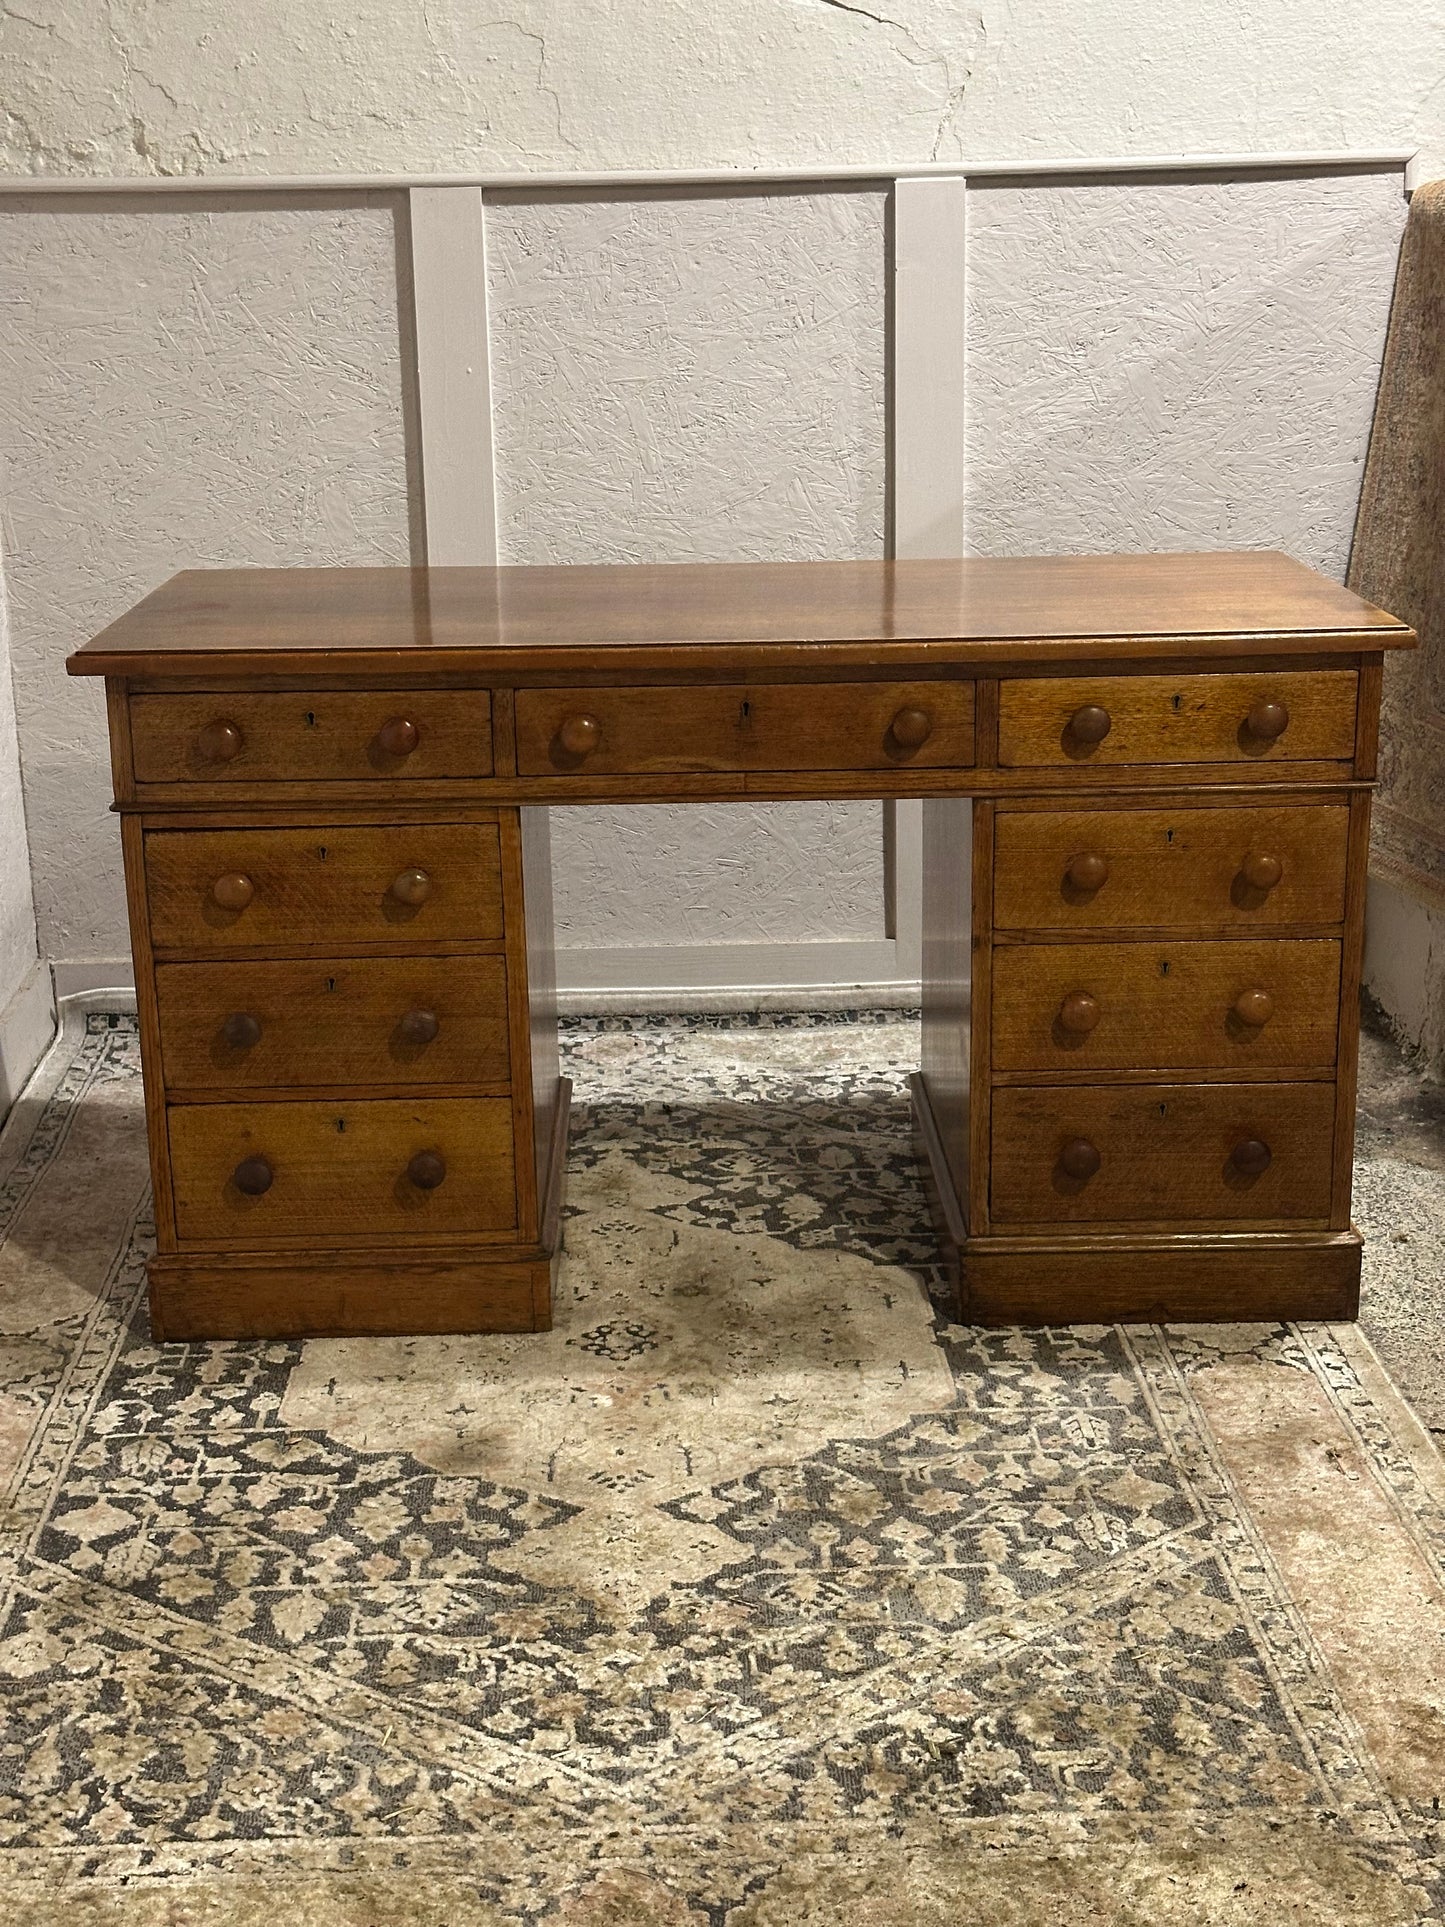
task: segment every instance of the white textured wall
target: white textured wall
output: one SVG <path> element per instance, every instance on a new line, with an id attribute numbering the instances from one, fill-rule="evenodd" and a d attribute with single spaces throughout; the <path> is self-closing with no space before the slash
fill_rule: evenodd
<path id="1" fill-rule="evenodd" d="M 65 654 L 181 566 L 408 561 L 409 517 L 393 205 L 383 198 L 319 208 L 277 203 L 228 208 L 111 199 L 74 205 L 0 203 L 0 338 L 6 346 L 0 417 L 14 680 L 25 769 L 36 908 L 42 954 L 69 962 L 126 955 L 128 946 L 100 685 L 65 677 Z"/>
<path id="2" fill-rule="evenodd" d="M 804 194 L 679 195 L 498 204 L 487 211 L 500 552 L 504 562 L 796 559 L 882 555 L 885 496 L 884 196 L 860 190 Z M 552 813 L 559 941 L 582 948 L 882 938 L 882 835 L 877 804 L 563 808 Z"/>
<path id="3" fill-rule="evenodd" d="M 708 9 L 630 0 L 514 0 L 503 10 L 466 0 L 353 0 L 344 9 L 262 0 L 221 10 L 210 0 L 29 0 L 5 11 L 0 54 L 0 126 L 9 170 L 105 174 L 735 166 L 1129 153 L 1228 152 L 1417 144 L 1445 165 L 1445 10 L 1416 0 L 1320 5 L 1317 0 L 1032 0 L 879 0 L 736 0 Z"/>
<path id="4" fill-rule="evenodd" d="M 17 686 L 42 953 L 69 964 L 126 949 L 99 689 L 63 677 L 66 651 L 177 567 L 204 563 L 405 560 L 416 489 L 408 472 L 394 208 L 387 202 L 134 201 L 11 202 L 0 216 L 0 326 L 10 362 L 0 397 Z M 1274 543 L 1336 573 L 1343 566 L 1404 205 L 1389 177 L 989 188 L 970 196 L 968 347 L 970 540 L 983 552 Z M 849 191 L 507 199 L 488 210 L 499 508 L 504 560 L 880 554 L 885 490 L 885 239 L 882 195 Z M 882 935 L 881 835 L 874 804 L 559 811 L 555 819 L 562 940 L 582 949 L 875 940 Z"/>
<path id="5" fill-rule="evenodd" d="M 21 778 L 21 768 L 10 662 L 10 631 L 5 581 L 3 544 L 0 544 L 0 1013 L 8 1005 L 37 961 L 37 940 Z"/>
<path id="6" fill-rule="evenodd" d="M 980 188 L 970 194 L 968 246 L 968 517 L 970 546 L 979 553 L 1275 547 L 1342 579 L 1368 437 L 1405 204 L 1397 180 L 1382 175 L 1219 183 L 1133 180 L 1107 184 Z"/>

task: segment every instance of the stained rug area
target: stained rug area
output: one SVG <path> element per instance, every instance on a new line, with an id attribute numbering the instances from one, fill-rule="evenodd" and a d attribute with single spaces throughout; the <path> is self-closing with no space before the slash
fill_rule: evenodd
<path id="1" fill-rule="evenodd" d="M 57 1049 L 0 1146 L 0 1453 L 7 1489 L 0 1539 L 0 1917 L 38 1927 L 304 1921 L 311 1927 L 466 1927 L 545 1920 L 594 1927 L 961 1927 L 1445 1921 L 1445 1479 L 1440 1458 L 1355 1328 L 1313 1325 L 976 1332 L 930 1301 L 936 1253 L 910 1148 L 904 1077 L 917 1055 L 909 1018 L 595 1021 L 567 1031 L 578 1095 L 557 1329 L 535 1337 L 153 1346 L 142 1277 L 151 1237 L 135 1020 L 90 1014 Z"/>

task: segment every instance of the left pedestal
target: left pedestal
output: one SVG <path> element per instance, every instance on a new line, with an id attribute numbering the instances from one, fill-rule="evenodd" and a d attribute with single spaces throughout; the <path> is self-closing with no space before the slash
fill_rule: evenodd
<path id="1" fill-rule="evenodd" d="M 546 812 L 438 801 L 447 789 L 411 758 L 432 732 L 416 719 L 428 692 L 379 691 L 361 714 L 349 692 L 272 690 L 276 718 L 235 720 L 241 701 L 229 690 L 139 693 L 111 684 L 110 707 L 141 1033 L 158 1248 L 150 1269 L 152 1324 L 157 1339 L 537 1330 L 549 1326 L 565 1167 L 568 1085 L 558 1078 Z M 264 729 L 257 751 L 292 725 L 302 752 L 315 732 L 315 768 L 301 754 L 286 785 L 244 780 L 246 747 Z M 170 729 L 179 704 L 180 751 L 158 766 L 177 771 L 173 804 L 156 779 L 158 729 Z M 354 756 L 358 779 L 303 780 L 333 765 L 338 748 Z M 490 731 L 477 731 L 475 775 L 490 773 Z M 186 780 L 192 762 L 211 758 L 205 787 Z M 454 729 L 449 766 L 468 755 Z"/>

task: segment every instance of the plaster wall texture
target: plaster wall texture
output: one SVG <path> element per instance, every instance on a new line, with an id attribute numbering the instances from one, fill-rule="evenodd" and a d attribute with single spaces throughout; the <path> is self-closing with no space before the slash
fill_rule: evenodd
<path id="1" fill-rule="evenodd" d="M 193 565 L 408 562 L 412 537 L 397 279 L 395 197 L 376 196 L 325 205 L 169 203 L 6 204 L 0 215 L 0 337 L 7 346 L 0 418 L 13 669 L 26 785 L 36 912 L 42 955 L 69 961 L 124 957 L 129 949 L 101 687 L 64 676 L 65 654 L 177 569 Z"/>
<path id="2" fill-rule="evenodd" d="M 10 661 L 10 629 L 3 550 L 0 546 L 0 1013 L 5 1009 L 37 962 L 37 938 L 26 830 L 21 765 Z"/>
<path id="3" fill-rule="evenodd" d="M 968 241 L 968 538 L 979 553 L 1277 547 L 1342 580 L 1367 444 L 1405 206 L 1397 181 L 1380 175 L 1310 179 L 981 188 L 971 193 Z"/>
<path id="4" fill-rule="evenodd" d="M 12 204 L 0 220 L 5 274 L 0 306 L 13 372 L 0 397 L 19 703 L 43 954 L 65 962 L 127 951 L 99 690 L 63 677 L 65 652 L 177 566 L 222 562 L 406 560 L 415 547 L 416 481 L 407 468 L 407 288 L 398 285 L 391 200 L 231 202 L 205 199 Z M 1272 543 L 1341 573 L 1403 210 L 1394 181 L 1359 176 L 1329 181 L 987 188 L 970 197 L 970 540 L 982 551 Z M 505 561 L 880 554 L 885 502 L 885 239 L 882 195 L 852 191 L 505 199 L 488 210 L 499 516 Z M 557 811 L 554 815 L 562 942 L 582 949 L 869 940 L 883 935 L 880 813 L 862 804 Z"/>
<path id="5" fill-rule="evenodd" d="M 1406 0 L 1323 8 L 1307 0 L 1101 0 L 1087 8 L 1064 0 L 889 0 L 738 0 L 716 9 L 647 6 L 644 0 L 517 0 L 493 12 L 466 0 L 353 0 L 346 8 L 308 8 L 277 0 L 220 10 L 209 0 L 29 0 L 6 10 L 0 53 L 0 165 L 8 171 L 70 174 L 291 173 L 915 163 L 926 160 L 1418 147 L 1445 170 L 1445 11 Z"/>
<path id="6" fill-rule="evenodd" d="M 884 196 L 875 190 L 818 193 L 666 194 L 617 199 L 503 200 L 488 207 L 487 238 L 500 560 L 525 563 L 842 558 L 883 554 L 886 474 Z M 554 809 L 552 823 L 559 942 L 594 948 L 883 938 L 882 816 L 876 803 Z"/>
<path id="7" fill-rule="evenodd" d="M 1418 1060 L 1438 1077 L 1445 1076 L 1445 910 L 1398 886 L 1394 881 L 1372 876 L 1368 885 L 1363 973 L 1365 985 L 1382 1007 L 1395 1038 L 1416 1053 Z"/>

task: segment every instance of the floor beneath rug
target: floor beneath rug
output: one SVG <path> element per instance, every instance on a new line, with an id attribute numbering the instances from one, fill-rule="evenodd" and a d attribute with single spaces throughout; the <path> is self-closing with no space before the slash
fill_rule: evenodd
<path id="1" fill-rule="evenodd" d="M 581 1927 L 964 1927 L 1445 1921 L 1445 1476 L 1438 1453 L 1355 1329 L 1314 1326 L 969 1331 L 928 1298 L 936 1254 L 909 1145 L 905 1075 L 916 1059 L 916 1025 L 888 1014 L 851 1020 L 610 1020 L 568 1028 L 577 1091 L 566 1255 L 554 1332 L 538 1337 L 152 1346 L 143 1313 L 148 1201 L 134 1020 L 94 1017 L 54 1062 L 0 1155 L 0 1917 L 54 1926 L 306 1920 L 309 1927 L 557 1921 Z M 1426 1102 L 1383 1090 L 1364 1134 L 1360 1209 L 1371 1243 L 1370 1316 L 1408 1367 L 1412 1309 L 1439 1288 L 1439 1163 Z"/>

